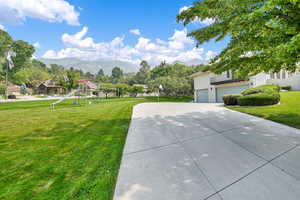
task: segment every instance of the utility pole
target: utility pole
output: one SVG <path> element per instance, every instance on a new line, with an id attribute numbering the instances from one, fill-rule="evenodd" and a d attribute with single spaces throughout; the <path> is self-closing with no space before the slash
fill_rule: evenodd
<path id="1" fill-rule="evenodd" d="M 6 82 L 5 85 L 6 83 L 5 95 L 5 99 L 8 99 L 8 77 L 9 67 L 9 63 L 7 60 L 6 73 L 6 80 L 5 78 Z"/>
<path id="2" fill-rule="evenodd" d="M 12 60 L 12 56 L 13 57 L 17 55 L 11 50 L 10 49 L 7 53 L 7 61 L 6 76 L 6 90 L 5 95 L 7 100 L 8 98 L 8 77 L 9 69 L 14 67 L 14 64 Z"/>
<path id="3" fill-rule="evenodd" d="M 158 90 L 158 103 L 160 100 L 160 91 L 163 90 L 163 86 L 161 85 L 159 85 Z"/>

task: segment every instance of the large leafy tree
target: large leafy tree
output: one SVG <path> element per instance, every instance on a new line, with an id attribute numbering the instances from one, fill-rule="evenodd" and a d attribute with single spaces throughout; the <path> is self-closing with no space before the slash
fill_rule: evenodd
<path id="1" fill-rule="evenodd" d="M 11 46 L 13 42 L 13 41 L 10 35 L 6 32 L 0 29 L 0 58 L 1 58 L 5 57 Z"/>
<path id="2" fill-rule="evenodd" d="M 104 71 L 101 67 L 101 70 L 100 68 L 97 74 L 97 75 L 102 76 L 106 75 L 104 73 Z"/>
<path id="3" fill-rule="evenodd" d="M 15 66 L 14 65 L 13 71 L 17 71 L 21 68 L 22 68 L 25 63 L 25 62 L 29 61 L 29 60 L 32 56 L 35 51 L 35 49 L 33 46 L 26 42 L 21 40 L 16 40 L 18 41 L 14 41 L 12 45 L 12 50 L 17 54 L 15 55 L 17 56 L 13 57 L 13 61 Z"/>
<path id="4" fill-rule="evenodd" d="M 177 20 L 182 22 L 186 25 L 196 20 L 201 20 L 210 19 L 213 23 L 192 32 L 188 35 L 195 37 L 200 45 L 213 39 L 218 41 L 228 37 L 230 41 L 226 48 L 217 56 L 211 62 L 211 69 L 216 72 L 220 72 L 228 70 L 234 70 L 238 72 L 242 75 L 251 75 L 261 72 L 278 71 L 282 69 L 293 71 L 297 68 L 297 64 L 300 60 L 300 0 L 203 0 L 195 2 L 193 6 L 179 14 Z"/>
<path id="5" fill-rule="evenodd" d="M 179 77 L 163 76 L 149 82 L 150 87 L 155 89 L 157 90 L 161 84 L 164 90 L 160 91 L 162 93 L 168 96 L 175 96 L 190 95 L 192 90 L 191 84 L 190 84 L 189 80 L 183 77 Z"/>
<path id="6" fill-rule="evenodd" d="M 123 72 L 121 68 L 117 67 L 114 67 L 112 70 L 111 78 L 111 82 L 114 83 L 119 83 L 121 80 L 123 76 Z"/>
<path id="7" fill-rule="evenodd" d="M 7 53 L 11 47 L 13 41 L 10 35 L 6 32 L 2 30 L 0 30 L 0 81 L 5 79 L 6 63 L 6 59 Z"/>
<path id="8" fill-rule="evenodd" d="M 54 75 L 57 76 L 64 73 L 66 70 L 63 66 L 55 64 L 51 64 L 50 67 L 49 72 Z"/>
<path id="9" fill-rule="evenodd" d="M 145 84 L 147 83 L 150 75 L 150 73 L 149 73 L 151 68 L 149 64 L 148 65 L 147 61 L 143 61 L 140 63 L 141 69 L 140 67 L 139 73 L 138 71 L 135 77 L 135 81 L 136 83 Z"/>
<path id="10" fill-rule="evenodd" d="M 22 68 L 18 71 L 15 73 L 14 73 L 12 78 L 14 82 L 14 83 L 21 84 L 25 83 L 26 85 L 31 87 L 34 88 L 38 87 L 39 84 L 50 78 L 50 74 L 47 71 L 40 67 L 35 66 L 36 63 L 33 64 L 29 62 L 26 62 L 23 68 Z"/>

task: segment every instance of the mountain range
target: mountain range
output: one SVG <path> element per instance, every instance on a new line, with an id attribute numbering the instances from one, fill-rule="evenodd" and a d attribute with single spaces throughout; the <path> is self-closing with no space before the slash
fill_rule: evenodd
<path id="1" fill-rule="evenodd" d="M 132 72 L 136 72 L 139 70 L 140 66 L 136 64 L 129 62 L 122 61 L 118 60 L 100 59 L 93 61 L 88 61 L 82 60 L 75 58 L 50 59 L 48 59 L 40 58 L 39 60 L 48 65 L 52 64 L 56 64 L 61 65 L 68 69 L 72 67 L 75 69 L 79 69 L 85 72 L 96 73 L 100 70 L 98 69 L 103 69 L 105 74 L 111 74 L 112 69 L 117 66 L 118 67 L 120 67 L 123 71 L 127 73 Z M 190 65 L 197 65 L 206 62 L 203 62 L 203 60 L 194 59 L 189 62 L 185 62 L 177 61 L 173 63 L 183 64 Z"/>
<path id="2" fill-rule="evenodd" d="M 103 69 L 106 75 L 107 74 L 111 74 L 112 69 L 117 66 L 121 68 L 124 72 L 137 72 L 139 68 L 139 66 L 135 64 L 128 62 L 116 60 L 99 59 L 94 61 L 86 61 L 75 58 L 52 59 L 45 59 L 41 58 L 39 60 L 48 65 L 52 64 L 56 64 L 61 65 L 68 69 L 72 67 L 75 69 L 79 69 L 85 72 L 96 73 L 100 70 L 98 69 Z"/>

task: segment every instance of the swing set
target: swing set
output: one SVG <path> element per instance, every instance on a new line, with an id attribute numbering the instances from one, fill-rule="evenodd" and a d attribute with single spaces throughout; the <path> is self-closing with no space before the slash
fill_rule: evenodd
<path id="1" fill-rule="evenodd" d="M 79 80 L 77 81 L 78 85 L 78 88 L 72 91 L 67 95 L 61 98 L 50 105 L 51 109 L 54 110 L 56 105 L 64 101 L 64 100 L 72 97 L 75 96 L 75 98 L 73 102 L 74 105 L 81 105 L 79 106 L 90 104 L 92 103 L 91 99 L 90 99 L 87 97 L 91 94 L 91 90 L 88 86 L 88 85 L 90 82 L 90 80 Z"/>

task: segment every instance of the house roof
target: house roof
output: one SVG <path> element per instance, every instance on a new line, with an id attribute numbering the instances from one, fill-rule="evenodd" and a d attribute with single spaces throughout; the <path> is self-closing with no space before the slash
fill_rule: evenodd
<path id="1" fill-rule="evenodd" d="M 97 89 L 98 88 L 96 84 L 95 84 L 90 81 L 86 83 L 87 87 L 90 89 Z"/>
<path id="2" fill-rule="evenodd" d="M 14 92 L 20 92 L 20 89 L 21 87 L 17 85 L 13 84 L 9 82 L 8 87 L 9 88 L 7 88 L 9 93 Z"/>
<path id="3" fill-rule="evenodd" d="M 57 78 L 51 78 L 53 79 L 49 79 L 39 85 L 43 85 L 47 87 L 61 87 L 59 84 L 59 82 Z"/>
<path id="4" fill-rule="evenodd" d="M 133 84 L 133 86 L 137 86 L 145 88 L 143 89 L 148 89 L 148 86 L 144 84 Z"/>
<path id="5" fill-rule="evenodd" d="M 210 71 L 204 71 L 206 72 L 200 71 L 201 72 L 197 72 L 189 76 L 192 78 L 194 78 L 198 76 L 211 73 Z"/>

